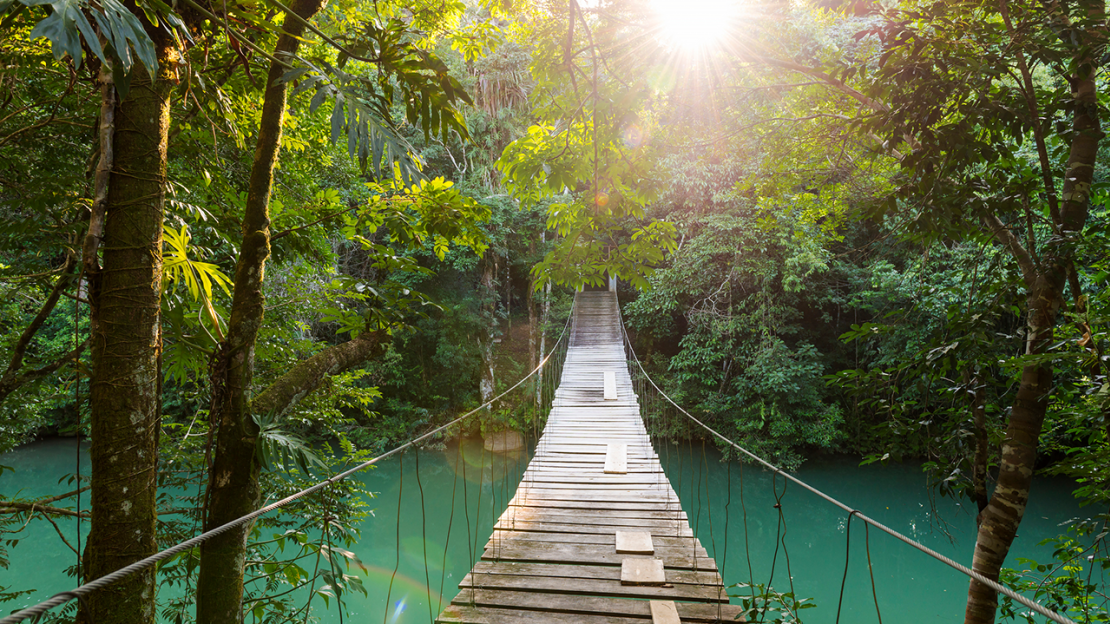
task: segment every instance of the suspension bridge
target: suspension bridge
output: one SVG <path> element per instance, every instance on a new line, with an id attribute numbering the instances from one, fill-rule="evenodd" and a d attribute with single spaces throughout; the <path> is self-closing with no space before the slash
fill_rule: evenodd
<path id="1" fill-rule="evenodd" d="M 615 292 L 584 292 L 577 294 L 576 313 L 560 381 L 542 437 L 515 494 L 496 524 L 479 562 L 459 584 L 460 592 L 436 621 L 454 624 L 537 622 L 574 622 L 584 624 L 643 624 L 648 617 L 657 623 L 734 621 L 742 608 L 730 604 L 716 565 L 695 536 L 649 440 L 629 372 Z"/>
<path id="2" fill-rule="evenodd" d="M 522 388 L 540 416 L 548 405 L 546 425 L 514 494 L 504 507 L 473 569 L 459 582 L 457 596 L 435 617 L 430 601 L 428 619 L 444 624 L 582 623 L 587 624 L 663 624 L 743 621 L 744 606 L 730 604 L 717 564 L 701 544 L 663 470 L 644 423 L 644 417 L 657 418 L 661 407 L 693 424 L 749 460 L 847 513 L 848 524 L 854 517 L 1007 596 L 1031 611 L 1060 624 L 1075 622 L 913 540 L 776 467 L 702 423 L 654 385 L 631 348 L 613 292 L 579 292 L 565 334 L 535 370 L 493 400 L 394 449 L 236 519 L 33 606 L 0 618 L 0 624 L 37 620 L 50 610 L 101 590 L 123 578 L 191 550 L 207 540 L 314 493 L 390 457 L 417 450 L 421 443 L 452 432 L 452 428 Z M 647 413 L 641 414 L 642 395 L 649 395 Z M 527 388 L 530 379 L 539 390 Z"/>

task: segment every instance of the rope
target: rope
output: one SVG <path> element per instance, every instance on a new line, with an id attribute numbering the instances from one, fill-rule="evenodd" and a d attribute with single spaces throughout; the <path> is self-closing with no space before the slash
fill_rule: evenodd
<path id="1" fill-rule="evenodd" d="M 531 372 L 511 387 L 489 401 L 455 419 L 387 452 L 284 498 L 199 535 L 80 586 L 70 591 L 62 592 L 41 603 L 16 612 L 0 619 L 0 624 L 14 624 L 28 618 L 36 619 L 49 610 L 109 586 L 133 574 L 152 567 L 159 562 L 191 549 L 215 537 L 308 495 L 334 484 L 383 460 L 418 444 L 462 422 L 472 415 L 490 406 L 519 387 L 544 367 L 566 335 L 571 319 L 575 316 L 572 311 L 560 337 L 552 349 Z"/>
<path id="2" fill-rule="evenodd" d="M 428 565 L 426 513 L 425 504 L 425 497 L 420 476 L 419 453 L 419 449 L 415 449 L 415 465 L 417 486 L 420 493 L 421 523 L 421 535 L 423 550 L 423 560 L 427 588 L 431 589 L 430 574 Z M 434 622 L 435 618 L 435 614 L 433 611 L 432 599 L 429 591 L 428 602 L 429 622 Z M 438 603 L 435 608 L 438 612 L 439 604 Z"/>
<path id="3" fill-rule="evenodd" d="M 440 608 L 442 608 L 442 602 L 446 571 L 446 563 L 447 553 L 450 546 L 450 540 L 455 510 L 455 505 L 459 473 L 459 467 L 458 463 L 462 452 L 461 442 L 455 457 L 455 466 L 453 472 L 453 479 L 451 500 L 448 518 L 447 530 L 441 563 L 441 576 L 438 595 Z"/>
<path id="4" fill-rule="evenodd" d="M 839 624 L 840 619 L 844 593 L 849 567 L 851 542 L 850 535 L 852 518 L 859 513 L 858 510 L 853 510 L 848 514 L 846 526 L 846 545 L 845 566 L 840 589 L 838 601 L 838 608 L 835 623 Z"/>
<path id="5" fill-rule="evenodd" d="M 689 413 L 663 392 L 647 374 L 628 342 L 634 361 L 655 391 L 681 413 L 705 430 L 723 442 L 772 472 L 783 477 L 831 504 L 854 515 L 869 525 L 874 526 L 878 529 L 1000 593 L 1016 601 L 1043 616 L 1059 624 L 1076 624 L 1074 621 L 1025 597 L 1020 594 L 889 527 L 866 515 L 784 471 L 725 437 Z M 628 340 L 627 333 L 624 340 Z M 0 624 L 7 624 L 3 620 Z"/>
<path id="6" fill-rule="evenodd" d="M 878 620 L 878 624 L 882 624 L 881 613 L 878 601 L 869 546 L 869 525 L 865 523 L 864 525 L 865 531 L 865 550 L 867 557 L 869 576 Z"/>
<path id="7" fill-rule="evenodd" d="M 392 588 L 399 569 L 400 555 L 400 526 L 403 490 L 404 456 L 403 453 L 399 458 L 399 482 L 396 527 L 396 534 L 395 567 L 391 576 L 387 592 L 385 609 L 383 611 L 383 624 L 388 621 L 389 610 Z M 394 608 L 395 616 L 397 615 L 397 608 Z"/>

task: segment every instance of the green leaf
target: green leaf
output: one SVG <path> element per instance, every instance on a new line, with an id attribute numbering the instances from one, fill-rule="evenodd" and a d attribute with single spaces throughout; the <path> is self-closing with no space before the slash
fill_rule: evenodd
<path id="1" fill-rule="evenodd" d="M 79 0 L 23 0 L 27 6 L 35 6 L 49 3 L 53 10 L 49 15 L 38 23 L 32 30 L 29 36 L 32 39 L 44 37 L 50 40 L 53 54 L 55 60 L 60 60 L 68 54 L 73 60 L 76 66 L 80 67 L 82 59 L 81 36 L 76 21 L 81 9 Z"/>

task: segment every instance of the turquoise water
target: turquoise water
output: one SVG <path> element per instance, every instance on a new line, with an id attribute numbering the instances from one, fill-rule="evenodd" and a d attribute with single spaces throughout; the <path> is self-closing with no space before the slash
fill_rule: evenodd
<path id="1" fill-rule="evenodd" d="M 962 621 L 968 583 L 967 576 L 873 527 L 866 531 L 858 517 L 851 520 L 849 553 L 848 513 L 797 486 L 758 468 L 731 466 L 731 475 L 715 449 L 708 448 L 704 456 L 698 448 L 661 448 L 658 453 L 702 543 L 721 566 L 726 584 L 760 584 L 810 600 L 818 606 L 799 613 L 805 623 L 834 623 L 839 606 L 841 622 L 877 622 L 876 597 L 883 624 L 900 624 Z M 966 566 L 971 561 L 975 538 L 975 504 L 931 496 L 926 477 L 918 463 L 859 466 L 857 460 L 842 456 L 807 459 L 795 476 L 877 521 Z M 1035 481 L 1029 505 L 1006 566 L 1024 570 L 1020 557 L 1051 564 L 1053 547 L 1038 545 L 1042 540 L 1066 532 L 1065 522 L 1097 512 L 1080 508 L 1071 494 L 1072 484 L 1064 478 L 1040 478 Z M 867 563 L 869 549 L 874 579 L 874 595 Z M 848 566 L 842 602 L 840 596 L 847 554 Z M 745 593 L 751 590 L 732 588 L 729 593 Z"/>
<path id="2" fill-rule="evenodd" d="M 529 457 L 491 456 L 474 440 L 438 451 L 421 451 L 418 484 L 414 453 L 407 453 L 402 463 L 392 459 L 359 476 L 376 497 L 371 503 L 375 514 L 360 526 L 361 538 L 354 550 L 361 562 L 350 570 L 361 577 L 369 595 L 350 594 L 347 621 L 392 624 L 426 621 L 457 593 L 457 586 L 483 548 L 495 519 L 511 496 Z M 848 521 L 844 512 L 791 484 L 783 493 L 783 480 L 756 468 L 724 465 L 712 448 L 703 456 L 699 448 L 660 448 L 660 456 L 704 546 L 714 555 L 728 584 L 755 582 L 785 592 L 811 599 L 817 607 L 799 612 L 802 620 L 813 624 L 834 623 L 843 574 Z M 796 475 L 883 523 L 959 561 L 969 561 L 974 538 L 973 509 L 948 499 L 932 500 L 920 467 L 914 464 L 859 467 L 851 457 L 809 459 Z M 964 576 L 872 528 L 868 544 L 861 521 L 851 521 L 851 549 L 840 622 L 877 622 L 865 547 L 869 547 L 883 624 L 960 621 L 968 583 Z M 25 540 L 10 552 L 11 568 L 0 571 L 0 585 L 39 589 L 35 594 L 0 606 L 0 613 L 35 603 L 74 585 L 65 572 L 75 558 L 46 521 L 34 521 L 17 535 Z M 32 498 L 73 490 L 64 480 L 74 471 L 74 440 L 47 440 L 0 456 L 0 464 L 16 468 L 0 476 L 0 495 Z M 1039 479 L 1009 562 L 1016 568 L 1015 556 L 1050 561 L 1051 549 L 1036 542 L 1063 532 L 1062 522 L 1086 515 L 1071 497 L 1068 482 L 1056 479 Z M 314 614 L 329 622 L 339 622 L 338 611 L 317 601 Z M 61 519 L 57 526 L 75 546 L 76 520 Z"/>

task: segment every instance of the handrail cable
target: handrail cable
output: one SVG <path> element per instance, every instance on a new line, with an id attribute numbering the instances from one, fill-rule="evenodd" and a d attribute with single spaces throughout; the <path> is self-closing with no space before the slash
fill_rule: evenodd
<path id="1" fill-rule="evenodd" d="M 1072 620 L 1027 598 L 1022 595 L 934 550 L 887 526 L 784 471 L 725 437 L 692 415 L 680 406 L 656 385 L 643 367 L 630 342 L 618 304 L 617 308 L 621 323 L 622 332 L 628 350 L 644 377 L 658 393 L 680 412 L 707 431 L 757 463 L 823 499 L 897 539 L 1000 593 L 1005 595 L 1045 617 L 1060 624 L 1078 624 Z M 7 624 L 1 620 L 0 624 Z"/>
<path id="2" fill-rule="evenodd" d="M 130 575 L 150 567 L 163 560 L 192 548 L 214 537 L 310 494 L 342 480 L 380 461 L 407 449 L 461 422 L 470 416 L 488 407 L 517 388 L 543 368 L 566 336 L 571 320 L 575 315 L 573 308 L 560 336 L 549 352 L 532 371 L 511 387 L 482 405 L 445 424 L 385 453 L 264 507 L 152 555 L 71 590 L 59 593 L 49 599 L 38 604 L 13 613 L 1 619 L 0 624 L 14 624 L 28 618 L 38 619 L 47 611 L 110 585 Z"/>

